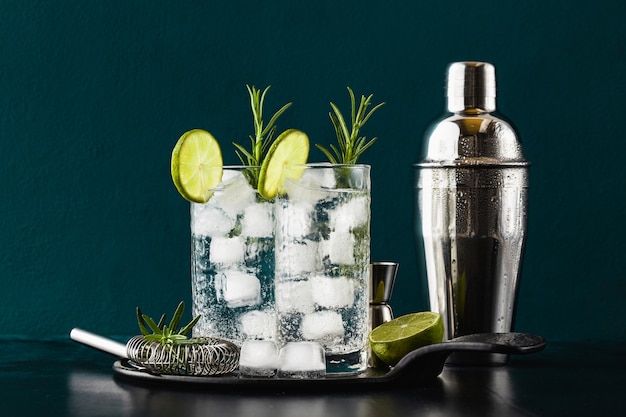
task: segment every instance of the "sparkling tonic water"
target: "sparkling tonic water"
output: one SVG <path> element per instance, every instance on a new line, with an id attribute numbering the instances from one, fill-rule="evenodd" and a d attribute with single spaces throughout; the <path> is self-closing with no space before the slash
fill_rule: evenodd
<path id="1" fill-rule="evenodd" d="M 314 165 L 305 167 L 302 177 L 297 181 L 286 180 L 284 193 L 276 199 L 276 308 L 278 316 L 278 338 L 280 343 L 299 341 L 316 341 L 324 347 L 328 374 L 348 374 L 363 371 L 367 365 L 368 297 L 370 250 L 370 215 L 369 166 Z"/>
<path id="2" fill-rule="evenodd" d="M 213 192 L 211 199 L 205 204 L 191 204 L 192 257 L 191 261 L 193 316 L 203 316 L 193 330 L 193 336 L 210 336 L 228 339 L 240 345 L 247 339 L 274 340 L 276 336 L 276 318 L 274 306 L 274 207 L 271 202 L 264 201 L 250 185 L 245 175 L 246 167 L 224 167 L 223 181 Z"/>

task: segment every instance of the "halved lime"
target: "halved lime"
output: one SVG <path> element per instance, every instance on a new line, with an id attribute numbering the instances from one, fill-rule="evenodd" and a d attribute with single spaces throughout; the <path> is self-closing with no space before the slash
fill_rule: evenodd
<path id="1" fill-rule="evenodd" d="M 181 195 L 190 202 L 205 203 L 211 198 L 211 189 L 215 188 L 221 181 L 223 166 L 223 161 L 220 147 L 217 141 L 209 132 L 199 129 L 195 129 L 184 133 L 179 139 L 172 152 L 171 161 L 171 174 L 174 184 Z"/>
<path id="2" fill-rule="evenodd" d="M 394 366 L 408 353 L 418 348 L 431 344 L 442 342 L 443 336 L 443 323 L 439 314 L 432 312 L 420 312 L 404 315 L 383 324 L 370 331 L 369 340 L 372 350 L 376 356 L 388 365 Z"/>
<path id="3" fill-rule="evenodd" d="M 262 163 L 259 177 L 258 190 L 260 195 L 269 200 L 275 197 L 287 178 L 297 178 L 301 173 L 290 171 L 289 173 L 284 169 L 286 165 L 306 164 L 309 152 L 309 142 L 308 137 L 304 132 L 294 129 L 289 129 L 281 134 L 273 143 Z"/>

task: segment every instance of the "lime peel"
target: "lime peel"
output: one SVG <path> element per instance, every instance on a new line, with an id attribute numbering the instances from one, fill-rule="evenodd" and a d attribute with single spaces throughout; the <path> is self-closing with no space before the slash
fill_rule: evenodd
<path id="1" fill-rule="evenodd" d="M 212 196 L 211 189 L 215 188 L 221 181 L 223 169 L 222 153 L 218 141 L 208 132 L 201 129 L 194 129 L 184 133 L 177 142 L 172 152 L 171 163 L 171 175 L 175 186 L 183 198 L 191 202 L 200 203 L 206 203 Z"/>
<path id="2" fill-rule="evenodd" d="M 300 170 L 285 170 L 286 165 L 301 165 L 306 164 L 309 152 L 309 140 L 307 135 L 302 131 L 295 129 L 288 129 L 276 138 L 266 155 L 261 166 L 259 177 L 258 192 L 265 199 L 270 200 L 274 198 L 280 191 L 286 179 L 297 179 L 302 173 L 304 169 Z"/>
<path id="3" fill-rule="evenodd" d="M 408 353 L 418 348 L 431 344 L 442 342 L 443 336 L 443 323 L 439 314 L 434 312 L 420 312 L 404 315 L 383 324 L 370 331 L 369 340 L 372 351 L 376 356 L 388 365 L 394 366 Z"/>

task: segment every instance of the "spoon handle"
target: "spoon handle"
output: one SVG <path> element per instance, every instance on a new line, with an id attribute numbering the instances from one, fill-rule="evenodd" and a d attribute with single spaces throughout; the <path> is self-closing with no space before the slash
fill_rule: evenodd
<path id="1" fill-rule="evenodd" d="M 510 332 L 508 333 L 481 333 L 462 336 L 452 339 L 446 343 L 467 342 L 478 342 L 493 345 L 493 349 L 499 349 L 496 353 L 519 354 L 533 353 L 544 349 L 546 345 L 545 339 L 541 336 L 528 333 L 522 333 Z M 506 352 L 499 352 L 502 348 Z"/>
<path id="2" fill-rule="evenodd" d="M 546 342 L 544 338 L 540 336 L 526 333 L 481 333 L 458 337 L 445 342 L 429 345 L 415 350 L 406 355 L 384 378 L 397 382 L 401 381 L 413 384 L 423 384 L 437 377 L 442 371 L 448 356 L 454 352 L 465 351 L 510 354 L 527 354 L 537 352 L 545 348 Z"/>
<path id="3" fill-rule="evenodd" d="M 95 334 L 78 328 L 73 328 L 70 333 L 70 338 L 75 341 L 121 358 L 127 358 L 127 346 L 118 342 Z"/>

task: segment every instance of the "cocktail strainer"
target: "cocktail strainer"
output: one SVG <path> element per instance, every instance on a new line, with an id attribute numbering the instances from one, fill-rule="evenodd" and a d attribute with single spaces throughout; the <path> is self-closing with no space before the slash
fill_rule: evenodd
<path id="1" fill-rule="evenodd" d="M 142 336 L 133 336 L 126 345 L 110 339 L 74 327 L 70 333 L 70 338 L 75 341 L 121 358 L 126 358 L 152 373 L 159 374 L 190 376 L 206 376 L 226 374 L 238 369 L 240 348 L 230 341 L 216 338 L 193 338 L 202 343 L 182 344 L 162 344 L 156 341 L 147 340 Z"/>

